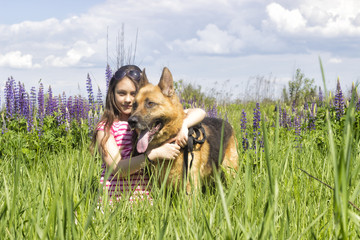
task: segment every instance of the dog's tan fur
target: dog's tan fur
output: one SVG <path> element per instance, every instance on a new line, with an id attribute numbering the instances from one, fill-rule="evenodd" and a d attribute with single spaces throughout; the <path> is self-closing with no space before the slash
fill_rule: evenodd
<path id="1" fill-rule="evenodd" d="M 143 72 L 143 76 L 140 82 L 140 89 L 135 99 L 135 107 L 130 118 L 138 121 L 135 127 L 138 131 L 145 128 L 150 128 L 156 120 L 160 119 L 164 123 L 163 127 L 154 137 L 148 147 L 153 148 L 159 146 L 177 135 L 182 125 L 185 116 L 182 105 L 174 91 L 172 75 L 168 69 L 164 68 L 159 84 L 155 86 L 148 82 L 145 72 Z M 199 180 L 205 180 L 212 176 L 214 164 L 209 162 L 211 149 L 210 143 L 208 139 L 202 144 L 196 145 L 194 149 L 194 159 L 189 174 L 192 183 L 195 187 L 199 187 Z M 169 174 L 166 185 L 181 186 L 184 168 L 183 165 L 184 152 L 182 149 L 179 155 L 174 161 L 158 161 L 156 165 L 164 164 L 161 168 L 158 166 L 154 166 L 158 173 L 160 184 L 164 181 L 167 169 L 170 167 Z M 238 169 L 238 156 L 235 138 L 231 128 L 231 134 L 224 145 L 224 157 L 220 165 L 226 171 L 230 172 Z M 207 138 L 217 137 L 211 128 L 203 124 Z M 191 187 L 189 180 L 186 187 L 188 192 Z M 189 153 L 189 163 L 191 158 Z"/>

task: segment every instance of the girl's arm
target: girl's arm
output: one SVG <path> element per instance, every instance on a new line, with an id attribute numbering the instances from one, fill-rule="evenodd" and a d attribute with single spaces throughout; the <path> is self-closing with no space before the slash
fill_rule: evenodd
<path id="1" fill-rule="evenodd" d="M 188 138 L 188 128 L 192 127 L 196 125 L 202 121 L 205 117 L 206 116 L 206 112 L 202 109 L 198 108 L 191 108 L 189 109 L 185 109 L 184 111 L 186 115 L 185 119 L 184 119 L 182 127 L 180 131 L 176 137 L 176 142 L 179 146 L 183 147 L 186 146 Z"/>
<path id="2" fill-rule="evenodd" d="M 120 177 L 125 177 L 136 172 L 145 167 L 146 163 L 145 158 L 145 154 L 141 154 L 127 159 L 122 159 L 119 149 L 113 136 L 111 134 L 105 145 L 108 154 L 105 154 L 100 146 L 100 143 L 104 136 L 104 131 L 98 131 L 96 139 L 98 144 L 101 155 L 104 162 L 107 166 L 112 168 L 112 174 L 118 173 Z M 149 160 L 162 159 L 175 159 L 179 154 L 180 147 L 176 144 L 167 143 L 157 148 L 147 151 L 147 155 Z"/>

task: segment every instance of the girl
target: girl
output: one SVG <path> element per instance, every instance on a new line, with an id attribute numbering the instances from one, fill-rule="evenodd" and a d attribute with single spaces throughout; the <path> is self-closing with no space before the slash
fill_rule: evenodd
<path id="1" fill-rule="evenodd" d="M 106 179 L 104 188 L 107 189 L 111 203 L 113 198 L 119 200 L 122 193 L 130 193 L 130 200 L 141 199 L 145 198 L 150 199 L 149 194 L 150 187 L 148 186 L 149 178 L 143 169 L 146 164 L 146 154 L 149 160 L 162 159 L 171 160 L 176 158 L 180 152 L 180 147 L 184 147 L 187 142 L 188 132 L 188 128 L 197 124 L 203 120 L 206 114 L 202 109 L 195 108 L 185 110 L 186 116 L 181 130 L 175 139 L 175 144 L 166 143 L 158 148 L 146 150 L 146 153 L 135 156 L 131 156 L 133 148 L 132 141 L 135 135 L 131 130 L 127 121 L 131 113 L 133 101 L 139 87 L 139 83 L 142 72 L 139 67 L 132 65 L 126 65 L 118 69 L 110 81 L 106 99 L 104 114 L 101 118 L 93 137 L 93 146 L 97 143 L 103 160 L 102 171 L 100 182 L 104 185 L 104 178 L 107 168 L 111 171 L 110 177 Z"/>

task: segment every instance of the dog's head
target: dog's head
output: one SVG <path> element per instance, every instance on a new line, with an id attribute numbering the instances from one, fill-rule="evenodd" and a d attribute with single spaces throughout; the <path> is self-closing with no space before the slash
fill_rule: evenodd
<path id="1" fill-rule="evenodd" d="M 184 117 L 184 112 L 181 104 L 175 93 L 172 74 L 166 66 L 163 70 L 162 75 L 159 82 L 156 86 L 149 83 L 144 70 L 140 82 L 140 89 L 133 104 L 133 110 L 131 115 L 128 120 L 131 128 L 136 130 L 138 134 L 137 151 L 141 153 L 145 152 L 148 147 L 157 147 L 171 138 L 175 137 L 181 128 Z"/>

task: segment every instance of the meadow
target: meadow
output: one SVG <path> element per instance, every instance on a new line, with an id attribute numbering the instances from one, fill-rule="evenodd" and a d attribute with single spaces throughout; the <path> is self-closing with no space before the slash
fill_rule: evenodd
<path id="1" fill-rule="evenodd" d="M 235 178 L 228 178 L 224 183 L 216 173 L 214 178 L 215 188 L 208 188 L 202 193 L 187 195 L 183 192 L 173 193 L 154 182 L 152 190 L 152 205 L 147 200 L 132 204 L 125 197 L 110 207 L 99 183 L 102 161 L 98 154 L 91 154 L 89 148 L 92 131 L 103 110 L 103 95 L 99 90 L 94 94 L 90 77 L 86 82 L 88 96 L 53 96 L 51 86 L 47 89 L 40 83 L 37 90 L 34 86 L 28 92 L 23 84 L 10 77 L 6 82 L 5 96 L 1 98 L 0 173 L 0 236 L 4 239 L 340 239 L 355 239 L 360 237 L 360 150 L 359 146 L 360 104 L 356 87 L 352 90 L 352 95 L 345 97 L 338 81 L 338 87 L 333 95 L 326 91 L 317 93 L 315 98 L 297 105 L 280 101 L 247 102 L 218 104 L 205 98 L 194 88 L 191 94 L 186 94 L 181 84 L 176 86 L 184 106 L 204 107 L 210 117 L 220 117 L 230 122 L 234 128 L 238 142 L 240 168 Z M 108 66 L 105 76 L 107 84 L 112 74 Z M 99 203 L 99 197 L 103 198 L 103 203 Z"/>

